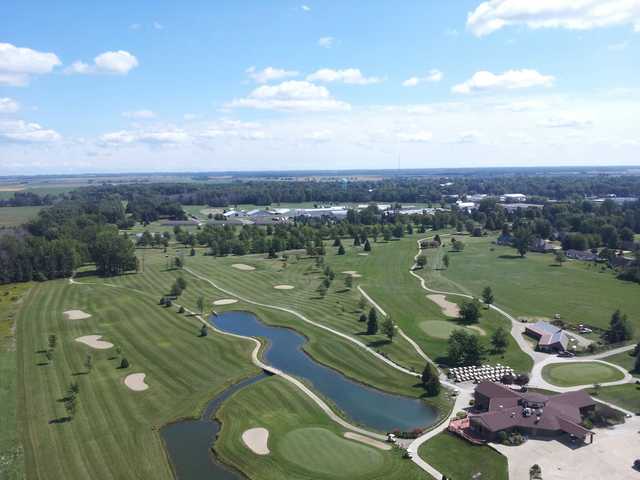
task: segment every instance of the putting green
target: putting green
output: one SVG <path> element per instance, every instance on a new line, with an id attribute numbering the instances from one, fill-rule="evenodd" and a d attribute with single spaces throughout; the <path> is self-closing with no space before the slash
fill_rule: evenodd
<path id="1" fill-rule="evenodd" d="M 615 368 L 605 364 L 597 362 L 566 362 L 568 363 L 546 365 L 541 372 L 543 377 L 548 383 L 563 387 L 567 387 L 609 382 L 621 380 L 624 378 L 623 373 Z"/>
<path id="2" fill-rule="evenodd" d="M 383 467 L 384 463 L 384 455 L 374 448 L 345 439 L 326 429 L 315 427 L 298 429 L 288 432 L 277 444 L 278 453 L 288 461 L 303 469 L 318 475 L 329 475 L 344 478 L 348 478 L 371 474 Z"/>
<path id="3" fill-rule="evenodd" d="M 452 332 L 457 329 L 463 329 L 476 334 L 479 332 L 477 331 L 471 330 L 459 325 L 452 321 L 437 320 L 423 321 L 419 325 L 422 330 L 428 335 L 435 338 L 444 339 L 448 339 Z"/>

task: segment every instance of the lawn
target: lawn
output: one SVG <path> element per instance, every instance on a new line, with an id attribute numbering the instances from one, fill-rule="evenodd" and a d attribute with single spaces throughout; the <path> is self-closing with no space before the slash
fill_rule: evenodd
<path id="1" fill-rule="evenodd" d="M 603 360 L 620 366 L 631 372 L 632 372 L 635 366 L 635 356 L 631 355 L 632 352 L 628 351 L 613 355 L 603 358 Z"/>
<path id="2" fill-rule="evenodd" d="M 505 457 L 490 447 L 474 445 L 448 432 L 444 432 L 431 439 L 421 446 L 418 453 L 426 461 L 448 478 L 457 479 L 467 479 L 476 478 L 496 480 L 508 480 L 508 463 Z M 482 475 L 476 477 L 478 473 Z"/>
<path id="3" fill-rule="evenodd" d="M 328 419 L 316 405 L 297 389 L 282 379 L 269 377 L 238 392 L 219 409 L 217 417 L 223 425 L 215 449 L 222 460 L 236 467 L 253 480 L 277 480 L 286 478 L 341 479 L 420 479 L 429 477 L 412 462 L 402 458 L 400 450 L 385 451 L 343 438 L 344 430 Z M 254 455 L 243 443 L 241 436 L 245 430 L 257 427 L 266 428 L 269 432 L 268 446 L 271 453 L 265 456 Z"/>
<path id="4" fill-rule="evenodd" d="M 634 384 L 625 384 L 619 385 L 598 388 L 597 395 L 593 389 L 587 391 L 598 399 L 609 402 L 634 413 L 640 413 L 640 385 Z"/>
<path id="5" fill-rule="evenodd" d="M 17 405 L 17 360 L 15 330 L 15 316 L 24 303 L 24 299 L 33 284 L 27 283 L 0 286 L 0 378 L 2 379 L 0 391 L 0 404 L 1 408 L 0 423 L 0 471 L 2 479 L 15 480 L 24 478 L 24 470 L 21 444 L 18 438 L 16 417 Z"/>
<path id="6" fill-rule="evenodd" d="M 178 418 L 199 415 L 202 408 L 215 394 L 240 378 L 256 373 L 249 360 L 250 342 L 214 335 L 203 338 L 196 337 L 198 326 L 195 320 L 176 314 L 175 310 L 158 307 L 156 298 L 127 290 L 96 285 L 72 285 L 62 280 L 36 284 L 20 311 L 18 317 L 18 419 L 20 439 L 24 447 L 25 479 L 97 479 L 128 478 L 173 479 L 157 429 L 164 424 Z M 71 422 L 50 423 L 66 416 L 61 400 L 70 383 L 75 381 L 79 384 L 78 409 Z M 116 346 L 110 350 L 96 350 L 74 341 L 78 336 L 98 334 Z M 126 374 L 144 372 L 149 389 L 143 392 L 130 391 L 122 382 Z M 62 311 L 79 308 L 93 316 L 84 320 L 66 320 Z M 47 337 L 51 334 L 58 336 L 51 363 L 41 352 L 47 347 Z M 132 365 L 126 370 L 117 369 L 121 356 L 125 356 Z M 87 353 L 92 356 L 92 367 L 89 372 L 84 364 Z"/>
<path id="7" fill-rule="evenodd" d="M 640 338 L 640 317 L 634 316 L 634 312 L 640 311 L 640 285 L 618 280 L 612 272 L 590 263 L 570 260 L 561 266 L 555 264 L 553 254 L 528 253 L 525 258 L 520 258 L 513 248 L 493 245 L 494 237 L 474 238 L 466 235 L 463 239 L 466 246 L 463 252 L 450 252 L 448 248 L 426 250 L 430 266 L 422 271 L 430 287 L 480 296 L 486 286 L 491 286 L 497 304 L 516 316 L 541 317 L 552 318 L 557 313 L 567 322 L 575 324 L 581 323 L 607 329 L 612 313 L 618 308 L 636 324 L 635 335 Z M 450 267 L 442 270 L 442 258 L 445 252 L 450 256 Z"/>
<path id="8" fill-rule="evenodd" d="M 38 213 L 43 207 L 37 206 L 23 206 L 21 207 L 0 207 L 0 227 L 13 227 L 21 225 L 36 217 Z"/>
<path id="9" fill-rule="evenodd" d="M 597 362 L 568 362 L 564 363 L 547 365 L 542 370 L 542 376 L 548 382 L 557 386 L 564 387 L 601 383 L 616 381 L 623 379 L 624 375 L 618 370 L 608 365 Z"/>

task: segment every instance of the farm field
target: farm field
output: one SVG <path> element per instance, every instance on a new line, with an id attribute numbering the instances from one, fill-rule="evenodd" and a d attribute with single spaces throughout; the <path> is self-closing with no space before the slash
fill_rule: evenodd
<path id="1" fill-rule="evenodd" d="M 622 372 L 608 365 L 597 362 L 566 362 L 566 363 L 546 365 L 542 370 L 542 376 L 547 382 L 560 387 L 567 387 L 616 381 L 624 378 Z"/>
<path id="2" fill-rule="evenodd" d="M 421 446 L 419 450 L 420 456 L 449 478 L 455 479 L 478 478 L 497 480 L 508 480 L 508 463 L 505 457 L 490 447 L 474 445 L 448 432 L 444 432 L 431 439 Z M 475 476 L 478 472 L 481 476 Z"/>
<path id="3" fill-rule="evenodd" d="M 43 207 L 39 206 L 22 206 L 20 207 L 0 207 L 0 227 L 13 227 L 21 225 L 36 217 L 38 213 Z"/>
<path id="4" fill-rule="evenodd" d="M 513 248 L 493 245 L 494 237 L 475 238 L 466 236 L 461 238 L 467 247 L 461 252 L 451 252 L 449 248 L 433 249 L 425 251 L 430 265 L 422 273 L 431 288 L 470 294 L 480 296 L 484 287 L 489 286 L 493 289 L 496 304 L 517 316 L 552 318 L 558 312 L 565 321 L 576 324 L 581 323 L 602 328 L 607 328 L 612 313 L 619 308 L 623 313 L 627 313 L 636 326 L 635 335 L 640 339 L 640 319 L 634 313 L 640 310 L 640 288 L 638 284 L 618 280 L 610 270 L 601 271 L 601 267 L 584 262 L 569 260 L 562 266 L 556 266 L 552 254 L 529 253 L 521 259 Z M 442 271 L 442 258 L 445 252 L 450 256 L 450 267 Z"/>
<path id="5" fill-rule="evenodd" d="M 634 384 L 625 384 L 623 385 L 619 385 L 602 387 L 596 392 L 592 389 L 587 391 L 596 398 L 613 404 L 635 413 L 640 413 L 640 385 Z"/>
<path id="6" fill-rule="evenodd" d="M 172 475 L 157 430 L 163 424 L 179 418 L 199 415 L 205 403 L 231 383 L 258 371 L 249 361 L 249 352 L 252 347 L 248 342 L 219 336 L 197 337 L 197 321 L 177 314 L 175 310 L 158 307 L 156 297 L 100 285 L 71 285 L 66 279 L 35 285 L 18 316 L 18 432 L 24 447 L 25 478 L 53 479 L 68 478 L 146 478 L 171 479 Z M 72 382 L 77 382 L 79 388 L 77 409 L 72 421 L 62 421 L 67 416 L 62 400 Z M 102 335 L 102 340 L 114 344 L 112 349 L 97 350 L 74 340 L 85 335 Z M 130 373 L 146 373 L 147 391 L 132 391 L 122 381 Z M 62 315 L 67 310 L 78 310 L 91 314 L 90 318 L 71 320 Z M 50 362 L 45 355 L 49 335 L 57 335 Z M 117 369 L 123 356 L 131 363 L 128 369 Z M 86 364 L 86 356 L 91 354 L 91 369 Z"/>
<path id="7" fill-rule="evenodd" d="M 384 451 L 343 437 L 344 430 L 329 420 L 304 394 L 284 380 L 276 377 L 269 377 L 238 392 L 222 406 L 216 415 L 223 425 L 215 449 L 217 454 L 227 463 L 233 465 L 251 478 L 257 480 L 278 480 L 284 478 L 343 479 L 417 479 L 430 478 L 412 462 L 403 459 L 400 450 Z M 270 453 L 266 455 L 257 455 L 250 451 L 241 439 L 242 433 L 251 428 L 265 428 L 269 431 L 268 446 Z"/>

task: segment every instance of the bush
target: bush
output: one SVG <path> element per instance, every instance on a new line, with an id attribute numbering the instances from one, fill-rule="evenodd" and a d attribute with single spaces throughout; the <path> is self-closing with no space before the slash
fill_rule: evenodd
<path id="1" fill-rule="evenodd" d="M 123 357 L 120 363 L 120 368 L 123 369 L 127 369 L 130 365 L 129 361 L 127 360 L 128 359 Z"/>
<path id="2" fill-rule="evenodd" d="M 456 413 L 456 418 L 459 419 L 463 419 L 467 417 L 467 412 L 463 411 L 460 411 Z"/>

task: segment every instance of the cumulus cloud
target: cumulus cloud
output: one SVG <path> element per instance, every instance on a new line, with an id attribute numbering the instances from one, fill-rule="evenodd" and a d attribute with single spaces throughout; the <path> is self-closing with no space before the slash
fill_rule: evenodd
<path id="1" fill-rule="evenodd" d="M 413 87 L 417 86 L 422 83 L 429 82 L 436 83 L 442 80 L 444 75 L 440 70 L 436 69 L 431 69 L 425 77 L 419 77 L 415 76 L 408 79 L 403 82 L 401 86 L 408 87 Z"/>
<path id="2" fill-rule="evenodd" d="M 321 37 L 318 41 L 318 46 L 322 47 L 323 48 L 331 48 L 335 43 L 335 38 L 330 36 L 324 36 L 326 37 Z"/>
<path id="3" fill-rule="evenodd" d="M 88 64 L 81 61 L 74 61 L 71 66 L 64 71 L 70 74 L 106 74 L 125 75 L 130 71 L 139 65 L 137 58 L 127 51 L 119 50 L 117 51 L 110 51 L 102 53 L 95 57 L 93 64 Z"/>
<path id="4" fill-rule="evenodd" d="M 233 108 L 241 107 L 268 110 L 295 111 L 309 111 L 313 112 L 328 111 L 342 111 L 350 109 L 350 104 L 334 99 L 327 88 L 305 81 L 297 81 L 291 80 L 275 85 L 263 85 L 252 91 L 246 98 L 236 99 L 229 103 L 226 107 Z"/>
<path id="5" fill-rule="evenodd" d="M 45 128 L 36 123 L 29 123 L 22 120 L 14 121 L 0 121 L 0 139 L 11 142 L 26 143 L 45 143 L 58 141 L 62 138 L 60 134 L 54 130 Z"/>
<path id="6" fill-rule="evenodd" d="M 151 119 L 156 117 L 155 113 L 150 110 L 142 109 L 144 110 L 129 111 L 121 113 L 123 117 L 133 119 Z"/>
<path id="7" fill-rule="evenodd" d="M 271 67 L 267 67 L 261 70 L 257 70 L 254 66 L 247 68 L 246 72 L 251 79 L 257 83 L 263 84 L 271 81 L 284 79 L 285 78 L 294 77 L 299 75 L 298 71 L 277 68 Z"/>
<path id="8" fill-rule="evenodd" d="M 640 2 L 636 0 L 490 0 L 483 2 L 473 11 L 468 14 L 467 27 L 473 33 L 478 36 L 487 35 L 508 26 L 524 25 L 531 29 L 548 28 L 561 28 L 573 30 L 587 30 L 596 28 L 620 25 L 632 25 L 635 31 L 640 31 Z"/>
<path id="9" fill-rule="evenodd" d="M 422 131 L 406 132 L 402 132 L 397 134 L 397 139 L 402 142 L 415 143 L 423 143 L 432 141 L 433 136 L 432 132 L 423 130 Z"/>
<path id="10" fill-rule="evenodd" d="M 496 74 L 486 71 L 481 71 L 477 72 L 468 80 L 453 87 L 451 92 L 462 94 L 467 94 L 480 91 L 503 90 L 511 90 L 535 87 L 549 87 L 553 85 L 555 78 L 549 75 L 543 75 L 535 70 L 529 69 L 522 69 L 520 70 L 509 70 L 501 74 Z"/>
<path id="11" fill-rule="evenodd" d="M 0 114 L 5 113 L 13 113 L 17 112 L 20 108 L 19 102 L 7 97 L 3 97 L 5 98 L 0 98 Z"/>
<path id="12" fill-rule="evenodd" d="M 317 81 L 330 83 L 333 82 L 342 82 L 346 84 L 365 85 L 378 83 L 382 82 L 382 79 L 378 77 L 365 77 L 358 68 L 349 68 L 340 70 L 326 69 L 321 69 L 307 76 L 306 81 Z"/>
<path id="13" fill-rule="evenodd" d="M 31 76 L 36 75 L 50 73 L 54 67 L 61 65 L 59 58 L 53 53 L 40 52 L 29 48 L 17 47 L 9 43 L 0 43 L 0 85 L 11 86 L 24 86 L 28 84 Z"/>
<path id="14" fill-rule="evenodd" d="M 156 130 L 142 131 L 124 130 L 103 134 L 100 138 L 100 142 L 104 145 L 129 145 L 137 143 L 144 143 L 152 145 L 177 144 L 182 144 L 190 141 L 190 136 L 184 131 L 180 129 L 158 129 Z"/>
<path id="15" fill-rule="evenodd" d="M 301 9 L 306 12 L 311 11 L 311 7 L 307 5 L 301 5 Z"/>

